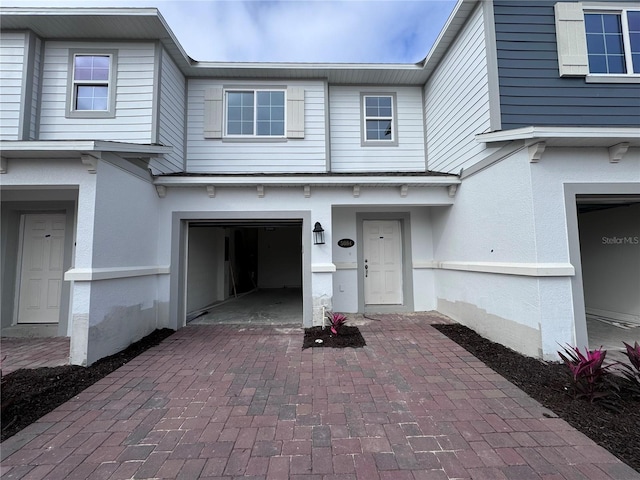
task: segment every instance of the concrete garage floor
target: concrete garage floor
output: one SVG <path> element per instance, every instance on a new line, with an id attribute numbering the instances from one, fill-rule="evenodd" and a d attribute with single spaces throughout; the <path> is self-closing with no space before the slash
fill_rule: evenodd
<path id="1" fill-rule="evenodd" d="M 302 327 L 303 322 L 302 315 L 302 293 L 300 288 L 287 288 L 285 289 L 258 289 L 248 293 L 240 295 L 236 298 L 232 297 L 225 301 L 207 308 L 208 313 L 200 316 L 189 322 L 189 325 L 236 324 L 263 325 L 288 325 Z"/>
<path id="2" fill-rule="evenodd" d="M 636 326 L 629 328 L 622 326 L 616 326 L 608 322 L 602 321 L 592 317 L 587 317 L 587 329 L 590 349 L 595 349 L 602 346 L 602 349 L 607 351 L 607 360 L 614 361 L 624 361 L 628 363 L 628 359 L 625 353 L 626 349 L 623 343 L 623 341 L 633 346 L 636 341 L 640 342 L 640 326 Z"/>

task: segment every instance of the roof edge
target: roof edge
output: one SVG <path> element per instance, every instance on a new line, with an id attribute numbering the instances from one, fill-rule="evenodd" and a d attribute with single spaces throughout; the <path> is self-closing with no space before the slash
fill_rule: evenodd
<path id="1" fill-rule="evenodd" d="M 486 143 L 503 142 L 517 140 L 542 139 L 579 138 L 640 138 L 640 127 L 563 127 L 529 126 L 508 130 L 502 130 L 474 135 L 477 142 Z"/>

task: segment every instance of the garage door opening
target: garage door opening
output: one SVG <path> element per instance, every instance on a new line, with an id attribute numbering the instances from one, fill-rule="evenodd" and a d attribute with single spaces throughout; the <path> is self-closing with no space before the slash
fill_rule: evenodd
<path id="1" fill-rule="evenodd" d="M 640 334 L 640 248 L 640 196 L 609 195 L 577 196 L 578 223 L 583 286 L 587 328 L 588 343 L 590 348 L 602 347 L 612 352 L 624 349 L 623 341 L 633 344 Z"/>
<path id="2" fill-rule="evenodd" d="M 218 222 L 189 222 L 187 249 L 186 292 L 187 322 L 193 324 L 226 323 L 271 324 L 303 324 L 302 286 L 302 220 L 254 221 Z"/>

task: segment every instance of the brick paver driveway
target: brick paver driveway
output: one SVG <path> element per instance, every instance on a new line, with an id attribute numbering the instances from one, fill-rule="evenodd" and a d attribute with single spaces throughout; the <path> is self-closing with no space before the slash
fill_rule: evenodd
<path id="1" fill-rule="evenodd" d="M 251 477 L 274 479 L 480 479 L 501 480 L 640 479 L 640 475 L 548 411 L 429 325 L 437 317 L 386 315 L 383 320 L 360 327 L 368 344 L 364 349 L 301 349 L 302 330 L 271 327 L 199 326 L 183 328 L 160 345 L 142 355 L 2 444 L 2 478 L 44 479 L 219 478 Z"/>

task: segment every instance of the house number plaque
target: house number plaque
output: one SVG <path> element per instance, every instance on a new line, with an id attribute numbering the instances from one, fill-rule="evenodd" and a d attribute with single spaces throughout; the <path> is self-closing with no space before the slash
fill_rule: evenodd
<path id="1" fill-rule="evenodd" d="M 351 239 L 342 239 L 337 242 L 337 243 L 339 247 L 345 248 L 349 248 L 354 246 L 355 245 L 355 241 Z"/>

